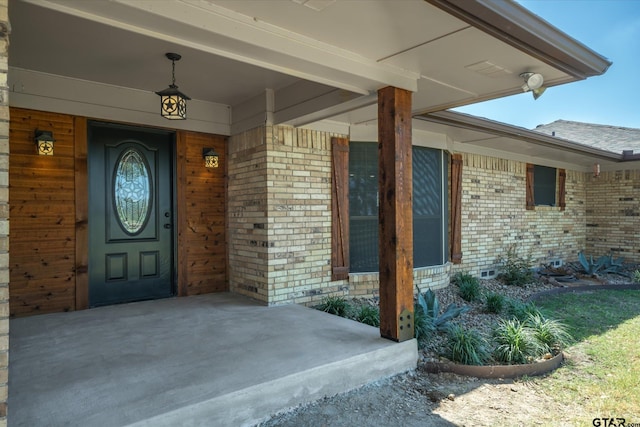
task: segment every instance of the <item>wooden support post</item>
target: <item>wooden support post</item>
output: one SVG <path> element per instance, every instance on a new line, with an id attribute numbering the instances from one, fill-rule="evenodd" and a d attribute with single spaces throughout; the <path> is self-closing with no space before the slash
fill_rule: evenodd
<path id="1" fill-rule="evenodd" d="M 380 294 L 380 326 L 381 336 L 399 342 L 412 339 L 414 335 L 413 292 L 413 227 L 412 204 L 412 157 L 411 92 L 393 87 L 386 87 L 378 91 L 379 167 L 379 258 Z"/>

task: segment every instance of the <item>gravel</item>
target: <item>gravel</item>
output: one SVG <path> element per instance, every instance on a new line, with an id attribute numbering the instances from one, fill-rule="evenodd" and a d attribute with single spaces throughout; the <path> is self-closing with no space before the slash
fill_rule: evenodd
<path id="1" fill-rule="evenodd" d="M 440 359 L 443 348 L 444 333 L 431 337 L 426 347 L 421 350 L 417 370 L 379 381 L 349 392 L 330 397 L 275 415 L 260 425 L 261 427 L 314 426 L 346 427 L 351 426 L 379 426 L 400 425 L 404 426 L 511 425 L 557 424 L 570 423 L 578 408 L 573 408 L 573 402 L 564 402 L 546 394 L 533 382 L 527 380 L 481 379 L 446 373 L 435 374 L 426 372 L 423 368 L 425 362 Z M 467 327 L 473 327 L 489 335 L 498 315 L 484 313 L 484 301 L 470 303 L 460 299 L 457 286 L 451 285 L 446 288 L 435 291 L 440 303 L 441 310 L 451 303 L 470 305 L 472 309 L 453 321 Z M 574 284 L 562 284 L 542 277 L 534 283 L 522 287 L 505 285 L 496 280 L 481 280 L 482 292 L 497 292 L 509 298 L 526 302 L 533 294 L 563 286 L 574 286 Z M 595 280 L 587 277 L 586 283 L 599 284 L 631 284 L 630 278 L 617 275 L 604 275 Z M 377 305 L 377 301 L 369 299 L 363 300 L 355 299 L 350 302 L 357 307 L 361 305 Z M 632 274 L 637 265 L 630 268 Z"/>

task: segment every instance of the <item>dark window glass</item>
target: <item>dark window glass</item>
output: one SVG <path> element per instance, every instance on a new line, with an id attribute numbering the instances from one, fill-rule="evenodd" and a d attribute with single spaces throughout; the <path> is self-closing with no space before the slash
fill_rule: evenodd
<path id="1" fill-rule="evenodd" d="M 534 165 L 534 197 L 535 205 L 542 205 L 555 206 L 556 202 L 556 168 Z"/>
<path id="2" fill-rule="evenodd" d="M 378 157 L 377 144 L 368 142 L 351 142 L 349 155 L 350 251 L 350 272 L 378 272 Z M 420 267 L 443 264 L 445 260 L 444 249 L 447 237 L 444 229 L 443 206 L 447 206 L 446 191 L 443 191 L 443 177 L 447 176 L 446 163 L 440 150 L 418 147 L 413 147 L 413 214 L 414 244 L 414 267 Z"/>
<path id="3" fill-rule="evenodd" d="M 378 271 L 378 158 L 377 144 L 368 142 L 350 142 L 349 163 L 349 204 L 350 226 L 350 272 L 371 272 Z"/>
<path id="4" fill-rule="evenodd" d="M 413 147 L 413 228 L 414 250 L 414 267 L 422 267 L 443 264 L 443 205 L 446 201 L 443 196 L 443 169 L 442 154 L 441 150 L 419 147 Z"/>

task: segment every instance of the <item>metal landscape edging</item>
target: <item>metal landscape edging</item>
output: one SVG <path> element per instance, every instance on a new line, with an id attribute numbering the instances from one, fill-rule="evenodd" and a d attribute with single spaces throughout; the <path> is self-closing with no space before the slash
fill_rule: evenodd
<path id="1" fill-rule="evenodd" d="M 514 378 L 526 375 L 531 376 L 541 375 L 556 369 L 561 365 L 564 358 L 563 353 L 561 352 L 552 358 L 533 363 L 512 365 L 486 365 L 482 366 L 476 365 L 464 365 L 451 362 L 427 362 L 425 366 L 426 372 L 433 373 L 449 372 L 461 375 L 480 378 Z"/>

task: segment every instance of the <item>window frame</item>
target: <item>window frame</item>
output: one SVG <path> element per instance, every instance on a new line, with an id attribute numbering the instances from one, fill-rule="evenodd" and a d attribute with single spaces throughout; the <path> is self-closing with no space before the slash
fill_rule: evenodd
<path id="1" fill-rule="evenodd" d="M 566 170 L 564 169 L 528 163 L 526 165 L 526 210 L 535 210 L 536 206 L 559 207 L 561 211 L 564 211 L 566 207 Z M 549 169 L 553 169 L 555 173 L 554 186 L 551 190 L 549 186 L 536 186 L 536 179 L 535 181 L 536 170 L 538 170 L 538 175 L 540 175 L 541 168 Z M 539 203 L 534 195 L 543 189 L 548 192 L 553 191 L 554 203 L 550 205 L 546 203 Z"/>
<path id="2" fill-rule="evenodd" d="M 438 227 L 440 233 L 437 260 L 425 265 L 415 265 L 415 252 L 416 242 L 414 238 L 414 269 L 425 268 L 446 264 L 450 260 L 451 252 L 449 246 L 450 233 L 449 228 L 450 215 L 449 210 L 449 183 L 450 157 L 448 153 L 442 149 L 413 145 L 412 150 L 426 149 L 437 151 L 438 165 L 439 189 L 440 206 L 437 217 L 439 221 Z M 349 241 L 351 245 L 349 252 L 349 273 L 379 273 L 379 261 L 376 257 L 378 264 L 376 268 L 365 268 L 353 270 L 354 266 L 362 264 L 371 266 L 376 262 L 358 262 L 353 258 L 358 252 L 353 250 L 355 237 L 351 235 L 357 228 L 355 221 L 371 221 L 377 229 L 378 223 L 378 200 L 379 202 L 377 167 L 376 168 L 376 177 L 376 204 L 375 209 L 368 209 L 376 213 L 374 215 L 360 216 L 352 216 L 354 211 L 350 206 L 349 211 Z M 370 144 L 372 151 L 376 151 L 376 164 L 377 162 L 377 143 L 368 141 L 351 141 L 349 147 L 350 161 L 352 152 L 352 144 Z M 351 188 L 352 171 L 349 167 L 350 194 L 355 195 Z M 413 214 L 414 236 L 416 228 L 415 216 Z M 415 186 L 411 198 L 415 197 Z M 377 239 L 374 247 L 378 248 Z M 374 199 L 370 196 L 369 203 Z M 351 205 L 351 198 L 348 204 Z"/>

